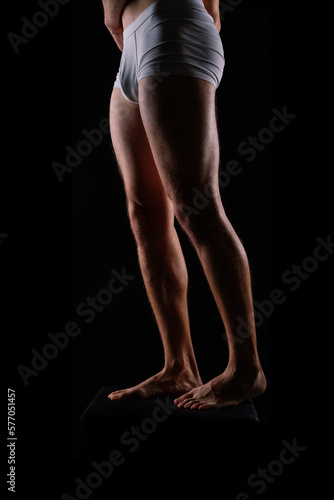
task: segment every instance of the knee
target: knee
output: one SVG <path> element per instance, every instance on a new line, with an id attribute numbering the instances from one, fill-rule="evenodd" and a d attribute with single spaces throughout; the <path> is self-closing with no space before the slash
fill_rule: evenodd
<path id="1" fill-rule="evenodd" d="M 219 194 L 212 194 L 212 191 L 209 195 L 199 190 L 193 190 L 192 196 L 183 197 L 174 203 L 174 213 L 183 230 L 192 238 L 196 238 L 202 233 L 206 231 L 220 219 L 224 216 L 225 213 L 221 202 Z"/>
<path id="2" fill-rule="evenodd" d="M 144 238 L 146 230 L 148 223 L 147 219 L 149 218 L 149 214 L 147 210 L 143 206 L 136 202 L 132 200 L 128 200 L 127 206 L 129 219 L 132 231 L 135 237 L 136 241 L 140 241 Z"/>
<path id="3" fill-rule="evenodd" d="M 243 247 L 230 222 L 226 214 L 220 199 L 211 199 L 199 209 L 199 204 L 196 209 L 192 206 L 183 203 L 177 205 L 175 212 L 176 217 L 186 234 L 196 247 L 206 246 L 208 243 L 219 239 L 220 243 L 227 248 L 232 247 L 234 251 L 241 255 Z"/>
<path id="4" fill-rule="evenodd" d="M 184 232 L 190 236 L 192 232 L 192 228 L 195 223 L 194 219 L 198 212 L 192 209 L 192 207 L 185 203 L 179 203 L 174 205 L 174 210 L 175 216 L 180 225 Z"/>
<path id="5" fill-rule="evenodd" d="M 169 195 L 173 202 L 173 206 L 175 215 L 182 228 L 187 232 L 192 231 L 201 226 L 202 221 L 224 210 L 223 209 L 218 183 L 212 175 L 207 173 L 201 178 L 198 176 L 191 181 L 183 179 L 174 186 Z"/>
<path id="6" fill-rule="evenodd" d="M 130 223 L 132 231 L 136 240 L 137 244 L 144 244 L 151 238 L 156 238 L 163 234 L 165 234 L 171 224 L 169 211 L 164 205 L 142 205 L 137 202 L 132 200 L 128 200 L 127 204 Z"/>

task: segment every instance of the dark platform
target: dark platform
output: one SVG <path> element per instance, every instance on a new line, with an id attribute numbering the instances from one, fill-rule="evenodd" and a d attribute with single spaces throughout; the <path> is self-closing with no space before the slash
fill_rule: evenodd
<path id="1" fill-rule="evenodd" d="M 96 498 L 107 499 L 115 498 L 130 499 L 168 498 L 172 495 L 176 499 L 189 499 L 191 494 L 205 494 L 206 498 L 228 499 L 227 493 L 233 498 L 234 491 L 238 494 L 249 473 L 257 469 L 263 434 L 257 413 L 252 401 L 248 400 L 239 406 L 217 410 L 195 411 L 178 409 L 173 403 L 173 397 L 161 397 L 154 400 L 120 401 L 110 401 L 106 396 L 118 387 L 102 387 L 80 417 L 80 424 L 83 429 L 84 441 L 82 451 L 82 463 L 84 467 L 81 477 L 90 471 L 92 461 L 100 461 L 107 460 L 113 450 L 118 450 L 124 459 L 124 463 L 114 468 L 112 476 L 96 494 Z"/>

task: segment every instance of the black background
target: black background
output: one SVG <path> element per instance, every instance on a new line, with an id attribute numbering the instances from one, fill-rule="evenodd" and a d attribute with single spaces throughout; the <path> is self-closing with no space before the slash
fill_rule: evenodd
<path id="1" fill-rule="evenodd" d="M 6 36 L 8 32 L 21 33 L 22 15 L 30 19 L 39 8 L 36 2 L 17 1 L 8 12 L 4 28 L 5 56 L 8 67 L 4 73 L 4 135 L 1 193 L 1 233 L 9 235 L 0 242 L 4 352 L 7 386 L 17 391 L 17 499 L 33 494 L 35 498 L 59 498 L 74 477 L 73 464 L 81 439 L 77 432 L 77 419 L 102 385 L 131 386 L 161 369 L 163 360 L 159 336 L 141 281 L 134 242 L 127 219 L 124 194 L 108 136 L 60 183 L 51 165 L 53 161 L 65 162 L 66 146 L 75 147 L 84 137 L 82 131 L 96 128 L 108 114 L 109 99 L 121 55 L 104 25 L 102 6 L 93 0 L 60 6 L 59 13 L 15 54 Z M 323 106 L 323 88 L 315 90 L 311 74 L 320 75 L 321 52 L 315 49 L 311 39 L 312 13 L 279 3 L 246 0 L 231 12 L 225 12 L 221 33 L 227 64 L 217 95 L 222 167 L 230 160 L 237 159 L 244 170 L 221 193 L 228 215 L 246 247 L 252 269 L 254 298 L 260 302 L 268 298 L 273 288 L 285 289 L 287 300 L 258 328 L 259 353 L 269 382 L 268 392 L 254 403 L 270 430 L 275 449 L 280 449 L 281 440 L 294 438 L 308 449 L 291 471 L 274 484 L 278 498 L 297 487 L 299 494 L 309 489 L 316 461 L 325 456 L 319 447 L 325 439 L 315 421 L 324 379 L 322 375 L 314 383 L 314 373 L 326 366 L 323 356 L 331 327 L 329 297 L 325 283 L 332 257 L 322 264 L 292 293 L 280 280 L 284 272 L 313 254 L 317 237 L 325 238 L 331 233 L 325 176 L 328 166 L 322 155 L 329 147 L 324 119 L 317 114 Z M 194 347 L 204 382 L 224 370 L 227 354 L 221 322 L 194 252 L 185 236 L 180 233 L 190 277 L 189 304 Z M 19 364 L 30 365 L 32 349 L 43 350 L 49 332 L 58 333 L 71 320 L 77 321 L 82 332 L 26 386 L 16 370 Z M 76 314 L 77 305 L 106 286 L 112 269 L 123 269 L 137 277 L 88 325 Z M 239 144 L 268 125 L 274 108 L 298 115 L 251 163 L 238 153 Z M 311 471 L 306 480 L 306 466 Z"/>

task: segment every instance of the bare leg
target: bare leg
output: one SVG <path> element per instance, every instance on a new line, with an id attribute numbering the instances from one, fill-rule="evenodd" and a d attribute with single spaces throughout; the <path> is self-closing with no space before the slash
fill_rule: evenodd
<path id="1" fill-rule="evenodd" d="M 116 391 L 110 395 L 110 399 L 149 398 L 164 394 L 179 395 L 201 384 L 191 340 L 187 304 L 187 271 L 177 234 L 174 227 L 174 216 L 172 204 L 166 194 L 152 156 L 149 144 L 142 123 L 138 105 L 125 100 L 119 89 L 114 89 L 111 100 L 110 117 L 111 132 L 114 149 L 121 171 L 125 187 L 130 223 L 137 245 L 139 261 L 147 293 L 153 309 L 162 339 L 165 356 L 165 363 L 162 371 L 136 386 L 122 391 Z"/>
<path id="2" fill-rule="evenodd" d="M 200 79 L 169 76 L 164 82 L 157 86 L 152 77 L 141 79 L 139 87 L 139 104 L 144 125 L 158 170 L 168 195 L 172 199 L 175 214 L 195 247 L 211 288 L 225 326 L 229 345 L 229 362 L 224 372 L 214 379 L 201 387 L 194 389 L 175 400 L 179 407 L 205 409 L 235 405 L 250 397 L 255 397 L 264 391 L 266 383 L 259 359 L 257 350 L 249 267 L 246 254 L 240 241 L 227 218 L 220 198 L 218 182 L 219 146 L 215 113 L 215 89 L 211 84 Z M 201 192 L 210 192 L 210 204 L 197 215 L 189 215 L 184 209 L 184 205 L 191 206 L 194 193 L 192 188 L 196 188 Z M 238 319 L 242 318 L 249 326 L 249 335 L 241 339 L 238 329 Z"/>

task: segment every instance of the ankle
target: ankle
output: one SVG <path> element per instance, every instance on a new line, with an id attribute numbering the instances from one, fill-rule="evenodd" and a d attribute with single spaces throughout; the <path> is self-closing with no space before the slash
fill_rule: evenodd
<path id="1" fill-rule="evenodd" d="M 175 376 L 188 374 L 198 376 L 199 374 L 196 362 L 195 360 L 188 357 L 179 357 L 173 358 L 166 359 L 164 369 L 165 372 Z"/>
<path id="2" fill-rule="evenodd" d="M 258 375 L 262 372 L 262 368 L 259 359 L 256 357 L 250 357 L 246 358 L 241 358 L 230 360 L 227 367 L 229 371 L 230 371 L 237 376 L 247 377 L 251 380 L 252 379 L 256 379 Z"/>

